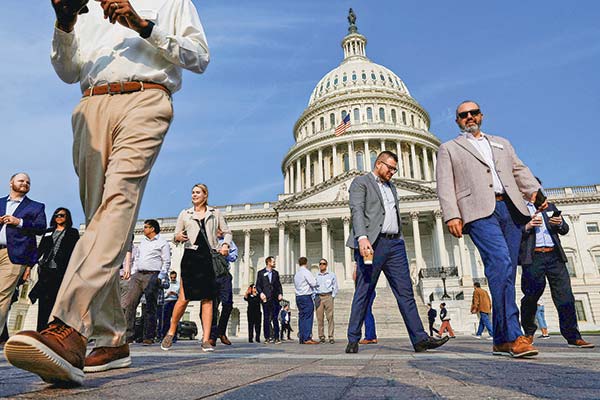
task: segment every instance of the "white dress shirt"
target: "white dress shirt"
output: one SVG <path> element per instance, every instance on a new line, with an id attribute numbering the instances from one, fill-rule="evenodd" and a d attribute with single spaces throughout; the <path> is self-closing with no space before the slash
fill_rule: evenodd
<path id="1" fill-rule="evenodd" d="M 500 194 L 504 193 L 505 191 L 502 184 L 496 169 L 492 151 L 491 146 L 489 141 L 482 131 L 479 138 L 475 138 L 471 133 L 461 132 L 461 135 L 464 135 L 467 139 L 477 150 L 483 158 L 490 169 L 492 173 L 493 183 L 495 193 Z"/>
<path id="2" fill-rule="evenodd" d="M 52 44 L 51 61 L 58 76 L 67 83 L 80 82 L 82 92 L 91 87 L 121 81 L 142 81 L 162 84 L 174 94 L 181 86 L 181 67 L 199 73 L 204 71 L 209 61 L 209 51 L 205 35 L 197 12 L 191 0 L 131 0 L 131 4 L 141 17 L 155 23 L 151 35 L 146 39 L 141 38 L 138 33 L 117 23 L 113 24 L 103 18 L 103 11 L 99 3 L 91 1 L 88 6 L 90 12 L 79 16 L 73 32 L 67 33 L 55 27 Z"/>
<path id="3" fill-rule="evenodd" d="M 316 277 L 317 285 L 317 294 L 324 294 L 331 293 L 334 299 L 338 291 L 338 285 L 336 275 L 332 272 L 326 271 L 323 273 L 319 272 Z"/>
<path id="4" fill-rule="evenodd" d="M 153 239 L 149 239 L 145 236 L 143 236 L 138 246 L 135 247 L 132 256 L 133 260 L 132 275 L 139 271 L 146 271 L 159 272 L 159 279 L 164 279 L 167 275 L 170 267 L 171 259 L 170 247 L 168 242 L 158 233 Z"/>
<path id="5" fill-rule="evenodd" d="M 300 266 L 294 277 L 295 292 L 297 296 L 308 295 L 312 295 L 315 291 L 317 284 L 316 278 L 313 275 L 305 266 Z"/>
<path id="6" fill-rule="evenodd" d="M 6 207 L 5 215 L 12 216 L 15 211 L 21 203 L 22 198 L 12 200 L 9 195 L 7 200 Z M 0 245 L 7 245 L 6 224 L 2 224 L 0 231 Z M 17 227 L 23 227 L 23 221 L 21 218 Z"/>

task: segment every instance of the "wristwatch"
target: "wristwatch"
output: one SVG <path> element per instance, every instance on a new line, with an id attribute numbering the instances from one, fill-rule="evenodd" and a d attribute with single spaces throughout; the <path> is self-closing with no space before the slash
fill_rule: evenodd
<path id="1" fill-rule="evenodd" d="M 151 35 L 153 28 L 155 25 L 152 21 L 146 20 L 147 23 L 148 21 L 148 25 L 139 32 L 141 33 L 139 33 L 142 38 L 147 39 Z"/>

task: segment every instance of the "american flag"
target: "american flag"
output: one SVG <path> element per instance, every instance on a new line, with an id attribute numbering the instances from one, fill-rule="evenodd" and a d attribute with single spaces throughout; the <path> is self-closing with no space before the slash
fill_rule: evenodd
<path id="1" fill-rule="evenodd" d="M 345 133 L 346 131 L 350 126 L 350 114 L 347 114 L 336 128 L 334 134 L 336 137 L 341 135 Z"/>

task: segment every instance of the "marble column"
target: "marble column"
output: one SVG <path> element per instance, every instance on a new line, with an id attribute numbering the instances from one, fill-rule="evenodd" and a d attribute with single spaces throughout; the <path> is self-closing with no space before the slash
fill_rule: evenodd
<path id="1" fill-rule="evenodd" d="M 337 145 L 334 144 L 332 147 L 333 168 L 333 175 L 334 177 L 338 175 L 339 173 L 338 163 L 339 163 L 337 155 Z"/>
<path id="2" fill-rule="evenodd" d="M 296 161 L 296 191 L 297 193 L 302 191 L 302 183 L 301 178 L 302 180 L 301 171 L 301 160 L 299 157 Z"/>
<path id="3" fill-rule="evenodd" d="M 432 152 L 433 170 L 433 179 L 435 179 L 436 174 L 437 160 L 437 156 L 435 151 Z"/>
<path id="4" fill-rule="evenodd" d="M 349 216 L 346 216 L 342 218 L 343 223 L 344 255 L 345 281 L 351 281 L 353 272 L 352 256 L 351 249 L 345 245 L 350 235 L 350 222 L 351 220 Z"/>
<path id="5" fill-rule="evenodd" d="M 415 252 L 415 256 L 417 267 L 417 272 L 419 272 L 424 266 L 422 255 L 421 240 L 420 236 L 419 221 L 419 212 L 415 211 L 410 211 L 409 215 L 412 221 L 413 235 Z"/>
<path id="6" fill-rule="evenodd" d="M 320 219 L 321 226 L 322 242 L 322 257 L 327 259 L 331 258 L 329 257 L 328 240 L 328 220 L 325 218 L 321 218 L 323 219 Z"/>
<path id="7" fill-rule="evenodd" d="M 410 143 L 410 147 L 412 163 L 411 167 L 413 172 L 412 177 L 414 179 L 418 179 L 419 175 L 419 171 L 417 165 L 418 165 L 417 160 L 415 148 L 415 143 Z"/>
<path id="8" fill-rule="evenodd" d="M 578 255 L 577 259 L 578 259 L 573 267 L 577 278 L 584 278 L 586 281 L 594 278 L 596 274 L 595 268 L 595 263 L 589 251 L 583 251 L 581 247 L 581 241 L 588 235 L 584 224 L 580 220 L 580 214 L 569 214 L 562 216 L 570 219 L 571 231 L 574 236 Z"/>
<path id="9" fill-rule="evenodd" d="M 242 278 L 242 282 L 241 287 L 247 287 L 253 279 L 250 276 L 250 248 L 251 230 L 247 229 L 244 232 L 244 272 Z"/>
<path id="10" fill-rule="evenodd" d="M 284 186 L 284 193 L 289 193 L 290 172 L 289 168 L 288 167 L 285 171 Z"/>
<path id="11" fill-rule="evenodd" d="M 380 148 L 381 148 L 380 152 L 382 152 L 386 150 L 385 141 L 384 139 L 381 139 L 380 144 Z"/>
<path id="12" fill-rule="evenodd" d="M 459 277 L 461 277 L 461 281 L 462 285 L 468 287 L 472 286 L 473 282 L 471 268 L 471 263 L 470 254 L 466 246 L 465 240 L 464 236 L 458 239 L 458 244 L 460 252 L 460 262 Z"/>
<path id="13" fill-rule="evenodd" d="M 442 214 L 441 210 L 434 210 L 435 224 L 435 228 L 438 245 L 439 259 L 441 264 L 440 266 L 447 268 L 450 266 L 449 263 L 448 255 L 445 244 L 444 233 L 443 227 Z"/>
<path id="14" fill-rule="evenodd" d="M 404 177 L 404 171 L 405 169 L 401 151 L 401 141 L 397 141 L 396 144 L 396 153 L 398 157 L 398 177 Z"/>
<path id="15" fill-rule="evenodd" d="M 310 153 L 309 153 L 307 154 L 306 155 L 306 159 L 305 164 L 306 162 L 305 173 L 305 188 L 309 188 L 311 185 L 311 160 Z"/>
<path id="16" fill-rule="evenodd" d="M 356 158 L 354 153 L 353 142 L 348 142 L 347 146 L 348 148 L 349 165 L 349 169 L 352 170 L 356 169 Z"/>
<path id="17" fill-rule="evenodd" d="M 427 149 L 428 148 L 424 147 L 422 149 L 423 159 L 424 171 L 423 178 L 427 181 L 431 181 L 431 173 L 429 168 L 428 153 Z"/>
<path id="18" fill-rule="evenodd" d="M 365 165 L 365 170 L 367 171 L 371 171 L 371 159 L 369 146 L 369 142 L 370 141 L 366 140 L 364 142 L 364 149 L 365 155 L 364 159 Z"/>
<path id="19" fill-rule="evenodd" d="M 287 267 L 286 265 L 285 248 L 285 223 L 282 221 L 278 221 L 277 226 L 278 224 L 278 250 L 277 263 L 280 267 L 283 266 L 282 270 L 285 271 Z"/>
<path id="20" fill-rule="evenodd" d="M 265 258 L 271 255 L 270 252 L 270 228 L 263 228 L 264 238 L 264 256 Z"/>
<path id="21" fill-rule="evenodd" d="M 299 223 L 300 235 L 299 233 L 300 241 L 300 256 L 304 256 L 305 257 L 307 256 L 306 239 L 306 221 L 304 220 L 300 220 Z"/>
<path id="22" fill-rule="evenodd" d="M 323 182 L 325 174 L 324 175 L 323 156 L 323 151 L 320 147 L 318 150 L 318 160 L 317 177 L 316 175 L 317 180 L 317 184 Z"/>

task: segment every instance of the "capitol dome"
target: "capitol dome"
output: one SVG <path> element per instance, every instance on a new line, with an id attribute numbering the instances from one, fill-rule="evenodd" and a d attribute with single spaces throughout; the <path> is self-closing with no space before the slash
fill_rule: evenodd
<path id="1" fill-rule="evenodd" d="M 347 35 L 341 41 L 344 57 L 340 64 L 325 75 L 316 85 L 309 98 L 307 107 L 294 125 L 295 144 L 290 148 L 282 163 L 284 178 L 284 194 L 295 194 L 352 171 L 372 171 L 377 154 L 384 150 L 394 151 L 399 157 L 399 170 L 394 178 L 412 181 L 420 184 L 433 185 L 436 152 L 440 144 L 439 139 L 429 131 L 430 121 L 429 114 L 411 95 L 406 85 L 398 75 L 389 69 L 370 60 L 366 55 L 367 38 L 359 33 L 355 23 L 356 17 L 351 10 L 348 20 L 350 24 Z M 336 129 L 348 114 L 350 119 L 345 132 L 336 134 Z"/>

